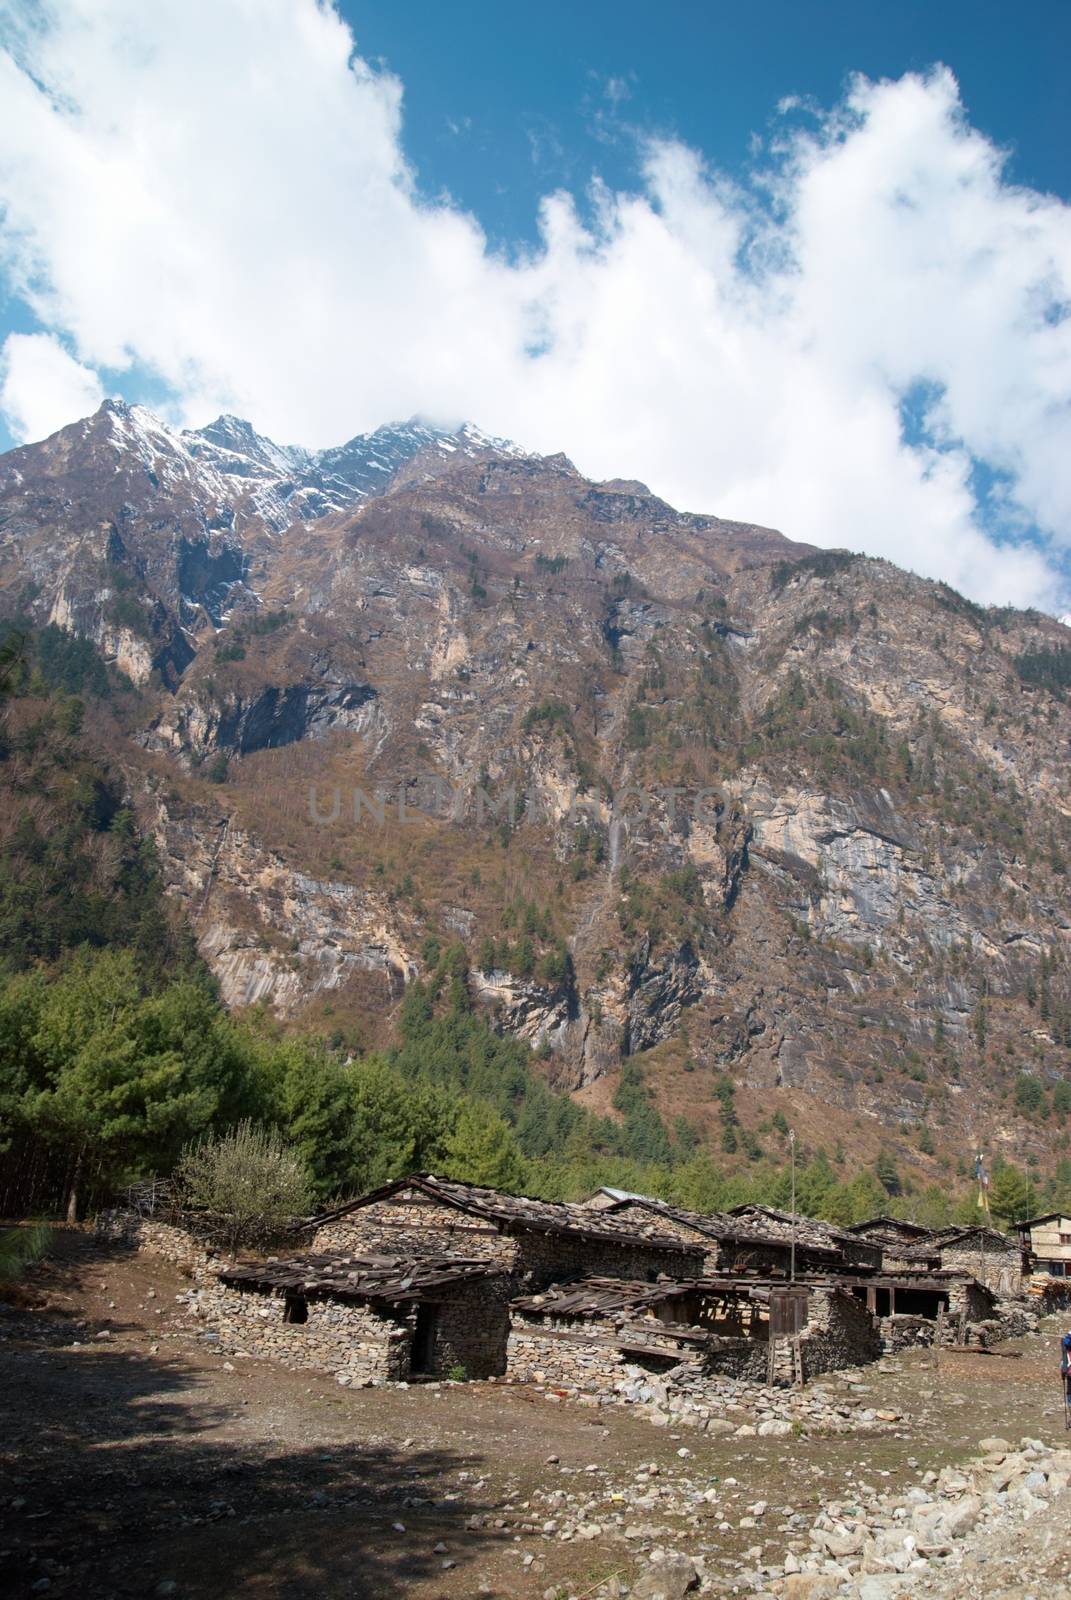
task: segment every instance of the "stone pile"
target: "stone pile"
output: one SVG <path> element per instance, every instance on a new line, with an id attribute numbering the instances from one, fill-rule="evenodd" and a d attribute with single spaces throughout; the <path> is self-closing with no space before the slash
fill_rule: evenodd
<path id="1" fill-rule="evenodd" d="M 738 1503 L 741 1487 L 733 1476 L 711 1480 L 689 1471 L 693 1453 L 682 1445 L 680 1473 L 653 1462 L 626 1476 L 596 1462 L 584 1467 L 559 1467 L 559 1487 L 538 1490 L 525 1502 L 509 1496 L 497 1514 L 471 1516 L 467 1527 L 500 1529 L 537 1542 L 517 1551 L 528 1571 L 542 1571 L 541 1543 L 620 1545 L 622 1571 L 587 1593 L 597 1600 L 682 1600 L 686 1594 L 750 1597 L 754 1600 L 972 1600 L 1071 1600 L 1071 1540 L 1063 1510 L 1071 1479 L 1071 1451 L 1024 1438 L 1014 1450 L 1006 1439 L 981 1440 L 984 1456 L 961 1470 L 946 1466 L 905 1491 L 878 1496 L 861 1483 L 858 1498 L 828 1500 L 817 1518 L 768 1502 Z M 755 1540 L 741 1558 L 724 1559 L 718 1541 L 736 1529 Z M 774 1564 L 765 1559 L 774 1527 L 790 1538 L 784 1558 Z M 548 1589 L 544 1600 L 563 1600 L 567 1590 Z"/>
<path id="2" fill-rule="evenodd" d="M 806 1546 L 801 1539 L 780 1565 L 760 1568 L 747 1575 L 746 1587 L 754 1594 L 776 1596 L 784 1600 L 829 1600 L 850 1595 L 855 1600 L 892 1600 L 932 1593 L 950 1598 L 996 1592 L 1026 1596 L 1033 1590 L 1023 1543 L 1023 1526 L 1038 1518 L 1040 1539 L 1034 1541 L 1042 1558 L 1056 1539 L 1067 1549 L 1066 1504 L 1071 1478 L 1071 1448 L 1058 1448 L 1024 1437 L 1017 1448 L 1002 1438 L 982 1439 L 983 1456 L 961 1470 L 946 1466 L 938 1473 L 929 1472 L 909 1491 L 864 1502 L 831 1501 L 811 1526 Z M 1016 1566 L 1014 1589 L 995 1589 L 1000 1549 L 1008 1551 L 1003 1564 Z M 1044 1588 L 1046 1600 L 1071 1594 L 1063 1562 L 1064 1583 Z M 1041 1568 L 1033 1576 L 1045 1580 Z"/>
<path id="3" fill-rule="evenodd" d="M 874 1408 L 866 1404 L 864 1397 L 851 1392 L 862 1376 L 852 1372 L 838 1374 L 838 1394 L 826 1383 L 815 1381 L 801 1389 L 774 1389 L 752 1381 L 679 1370 L 660 1378 L 634 1366 L 624 1367 L 607 1390 L 597 1395 L 578 1388 L 536 1385 L 550 1402 L 566 1400 L 590 1407 L 614 1404 L 631 1405 L 655 1427 L 691 1428 L 704 1433 L 744 1439 L 752 1437 L 786 1437 L 820 1433 L 872 1432 L 907 1423 L 903 1412 Z"/>

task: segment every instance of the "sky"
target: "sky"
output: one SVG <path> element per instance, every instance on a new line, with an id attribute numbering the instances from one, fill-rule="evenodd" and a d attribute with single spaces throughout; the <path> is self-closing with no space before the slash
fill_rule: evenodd
<path id="1" fill-rule="evenodd" d="M 1071 17 L 1069 0 L 756 1 L 746 8 L 713 0 L 543 0 L 539 7 L 344 0 L 0 0 L 0 446 L 40 438 L 117 394 L 182 427 L 232 410 L 278 441 L 322 447 L 411 414 L 477 425 L 543 453 L 564 450 L 589 477 L 637 477 L 676 506 L 778 527 L 793 538 L 885 556 L 989 603 L 1071 610 Z"/>

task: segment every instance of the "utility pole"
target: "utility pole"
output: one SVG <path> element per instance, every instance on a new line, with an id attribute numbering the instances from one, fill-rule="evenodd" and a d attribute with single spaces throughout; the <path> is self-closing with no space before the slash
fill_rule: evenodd
<path id="1" fill-rule="evenodd" d="M 791 1181 L 791 1239 L 790 1262 L 790 1282 L 794 1284 L 796 1273 L 796 1193 L 795 1170 L 795 1131 L 790 1129 L 789 1134 Z"/>

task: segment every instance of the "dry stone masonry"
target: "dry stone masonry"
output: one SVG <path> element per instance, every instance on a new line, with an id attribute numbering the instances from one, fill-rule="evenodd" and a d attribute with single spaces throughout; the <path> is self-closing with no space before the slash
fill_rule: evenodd
<path id="1" fill-rule="evenodd" d="M 742 1207 L 729 1216 L 706 1216 L 630 1195 L 582 1207 L 533 1200 L 423 1174 L 396 1181 L 293 1230 L 294 1252 L 237 1263 L 212 1243 L 205 1219 L 114 1211 L 98 1219 L 100 1236 L 151 1251 L 179 1265 L 192 1280 L 185 1299 L 189 1312 L 227 1352 L 330 1373 L 342 1384 L 378 1384 L 448 1376 L 521 1382 L 582 1403 L 639 1405 L 654 1424 L 672 1421 L 710 1431 L 783 1431 L 818 1426 L 836 1431 L 882 1420 L 814 1402 L 814 1380 L 875 1361 L 885 1352 L 920 1344 L 990 1343 L 1038 1325 L 1026 1297 L 1005 1297 L 955 1265 L 956 1251 L 987 1249 L 993 1262 L 1009 1259 L 1007 1242 L 985 1230 L 948 1230 L 946 1238 L 886 1218 L 849 1232 L 763 1207 Z M 800 1276 L 790 1295 L 786 1287 L 793 1233 Z M 892 1274 L 884 1267 L 885 1251 L 897 1262 Z"/>

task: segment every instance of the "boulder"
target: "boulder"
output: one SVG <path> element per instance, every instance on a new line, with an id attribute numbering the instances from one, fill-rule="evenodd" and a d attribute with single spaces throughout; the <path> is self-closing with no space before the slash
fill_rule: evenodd
<path id="1" fill-rule="evenodd" d="M 632 1587 L 633 1600 L 681 1600 L 690 1591 L 698 1587 L 700 1575 L 693 1561 L 683 1555 L 669 1554 L 660 1563 L 650 1565 Z"/>
<path id="2" fill-rule="evenodd" d="M 808 1573 L 800 1572 L 786 1575 L 782 1592 L 783 1600 L 835 1600 L 838 1584 L 832 1576 L 821 1573 Z"/>

